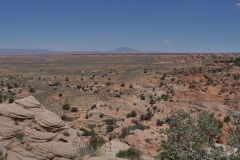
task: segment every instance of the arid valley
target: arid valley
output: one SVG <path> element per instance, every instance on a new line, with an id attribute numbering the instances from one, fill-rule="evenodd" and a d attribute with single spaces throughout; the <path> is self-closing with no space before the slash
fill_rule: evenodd
<path id="1" fill-rule="evenodd" d="M 211 148 L 221 147 L 218 156 L 226 157 L 226 154 L 239 159 L 240 91 L 240 59 L 238 54 L 104 54 L 100 55 L 96 54 L 58 54 L 54 55 L 0 55 L 0 150 L 2 154 L 2 159 L 13 160 L 40 160 L 51 159 L 55 160 L 76 159 L 110 160 L 119 159 L 141 159 L 148 160 L 156 158 L 163 159 L 171 159 L 170 151 L 175 146 L 169 146 L 164 143 L 172 141 L 186 146 L 180 146 L 178 151 L 190 157 L 194 156 L 200 159 L 206 159 L 216 153 Z M 73 150 L 66 148 L 71 154 L 59 154 L 63 149 L 52 153 L 48 150 L 44 151 L 47 146 L 43 144 L 53 141 L 65 143 L 73 142 L 75 133 L 80 143 L 72 144 Z M 45 116 L 45 120 L 54 123 L 64 123 L 56 130 L 42 125 L 39 119 L 41 112 L 35 106 L 44 107 L 50 114 Z M 20 117 L 14 106 L 20 107 L 19 111 L 26 110 Z M 175 155 L 171 153 L 174 159 L 183 159 L 184 155 Z M 201 140 L 191 143 L 192 137 L 199 136 Z M 128 150 L 134 157 L 125 156 L 123 151 Z M 201 135 L 192 135 L 199 130 L 204 131 Z M 28 118 L 30 113 L 34 112 L 35 118 Z M 209 147 L 209 151 L 200 151 L 201 147 L 205 148 Z M 49 134 L 55 134 L 53 138 L 49 138 Z M 179 122 L 180 128 L 176 128 Z"/>

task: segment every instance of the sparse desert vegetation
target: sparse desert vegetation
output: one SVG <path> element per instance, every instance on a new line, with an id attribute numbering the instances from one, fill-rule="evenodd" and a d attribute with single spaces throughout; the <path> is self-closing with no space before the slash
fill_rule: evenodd
<path id="1" fill-rule="evenodd" d="M 54 131 L 44 128 L 38 128 L 34 125 L 31 129 L 43 130 L 50 136 L 56 133 L 62 133 L 56 138 L 58 142 L 81 141 L 75 147 L 78 153 L 70 158 L 93 159 L 97 157 L 107 158 L 123 158 L 133 160 L 150 159 L 165 160 L 178 159 L 182 160 L 189 159 L 240 159 L 240 70 L 240 58 L 238 54 L 165 54 L 113 55 L 109 54 L 99 55 L 44 55 L 0 56 L 0 118 L 17 128 L 7 139 L 14 137 L 26 150 L 31 151 L 34 147 L 29 146 L 29 130 L 21 129 L 32 117 L 24 119 L 14 118 L 13 122 L 8 120 L 6 112 L 1 111 L 2 106 L 18 105 L 20 99 L 30 95 L 35 97 L 44 107 L 60 117 L 58 121 L 66 123 L 67 127 L 62 130 L 58 128 Z M 6 142 L 0 139 L 0 159 L 4 159 L 6 155 L 2 142 Z M 0 127 L 0 138 L 5 136 L 2 131 Z M 3 131 L 7 127 L 0 123 Z M 73 132 L 77 138 L 73 140 Z M 15 148 L 8 152 L 12 152 L 17 149 Z"/>

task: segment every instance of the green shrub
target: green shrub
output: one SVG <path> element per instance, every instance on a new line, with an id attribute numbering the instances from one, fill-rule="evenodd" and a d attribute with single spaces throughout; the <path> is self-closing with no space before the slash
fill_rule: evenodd
<path id="1" fill-rule="evenodd" d="M 148 72 L 147 69 L 144 69 L 143 73 L 147 73 Z"/>
<path id="2" fill-rule="evenodd" d="M 126 115 L 127 118 L 134 117 L 138 116 L 137 115 L 136 111 L 132 111 Z"/>
<path id="3" fill-rule="evenodd" d="M 70 136 L 69 132 L 65 131 L 63 133 L 64 136 Z"/>
<path id="4" fill-rule="evenodd" d="M 115 95 L 115 97 L 120 98 L 121 98 L 121 95 L 119 93 Z"/>
<path id="5" fill-rule="evenodd" d="M 140 97 L 141 100 L 145 100 L 145 98 L 144 94 L 141 94 Z"/>
<path id="6" fill-rule="evenodd" d="M 117 157 L 122 158 L 126 158 L 132 160 L 140 160 L 142 156 L 142 155 L 141 151 L 135 148 L 132 147 L 126 150 L 119 151 L 116 155 Z"/>
<path id="7" fill-rule="evenodd" d="M 62 115 L 61 118 L 63 121 L 73 121 L 73 118 L 66 115 Z"/>
<path id="8" fill-rule="evenodd" d="M 150 98 L 149 104 L 153 105 L 154 103 L 155 105 L 155 102 L 153 98 Z"/>
<path id="9" fill-rule="evenodd" d="M 107 127 L 106 128 L 108 133 L 113 131 L 116 127 L 116 125 L 107 125 Z"/>
<path id="10" fill-rule="evenodd" d="M 169 95 L 165 94 L 162 94 L 161 97 L 162 100 L 167 101 L 169 99 Z"/>
<path id="11" fill-rule="evenodd" d="M 91 106 L 91 110 L 95 109 L 97 107 L 96 104 L 94 104 Z"/>
<path id="12" fill-rule="evenodd" d="M 106 119 L 105 122 L 107 125 L 106 130 L 107 128 L 107 132 L 111 132 L 117 127 L 116 122 L 118 122 L 114 119 Z"/>
<path id="13" fill-rule="evenodd" d="M 64 104 L 62 107 L 63 110 L 70 110 L 70 108 L 71 108 L 69 104 Z"/>
<path id="14" fill-rule="evenodd" d="M 238 57 L 234 60 L 233 61 L 235 65 L 240 67 L 240 57 Z"/>
<path id="15" fill-rule="evenodd" d="M 145 115 L 142 114 L 140 117 L 140 120 L 143 120 L 141 121 L 146 120 L 151 120 L 151 119 L 154 115 L 151 111 L 147 111 L 149 112 Z"/>
<path id="16" fill-rule="evenodd" d="M 164 123 L 165 122 L 159 119 L 157 119 L 156 124 L 158 126 L 162 126 Z"/>
<path id="17" fill-rule="evenodd" d="M 120 87 L 125 87 L 125 83 L 121 83 Z"/>
<path id="18" fill-rule="evenodd" d="M 224 117 L 224 122 L 228 123 L 229 121 L 230 123 L 231 119 L 229 115 L 228 115 Z"/>
<path id="19" fill-rule="evenodd" d="M 80 128 L 80 132 L 81 130 L 83 132 L 82 136 L 94 136 L 96 134 L 93 130 L 91 131 L 88 130 L 84 128 Z"/>
<path id="20" fill-rule="evenodd" d="M 240 127 L 235 127 L 237 128 L 231 128 L 230 131 L 228 139 L 229 143 L 232 147 L 240 149 Z"/>
<path id="21" fill-rule="evenodd" d="M 157 160 L 174 159 L 184 160 L 187 159 L 192 160 L 213 159 L 226 159 L 226 157 L 224 158 L 224 154 L 220 147 L 217 147 L 215 144 L 221 133 L 221 129 L 222 125 L 217 119 L 215 119 L 213 115 L 206 112 L 202 112 L 198 114 L 196 118 L 192 118 L 189 113 L 182 111 L 178 111 L 171 114 L 171 116 L 167 118 L 165 122 L 168 123 L 169 127 L 165 132 L 167 136 L 167 141 L 162 141 L 162 148 Z"/>
<path id="22" fill-rule="evenodd" d="M 76 107 L 72 107 L 71 110 L 71 112 L 78 112 L 78 108 Z"/>
<path id="23" fill-rule="evenodd" d="M 129 88 L 132 89 L 133 87 L 132 83 L 131 85 L 130 83 Z"/>
<path id="24" fill-rule="evenodd" d="M 140 130 L 144 130 L 149 128 L 149 126 L 146 126 L 141 123 L 139 123 L 135 124 L 135 125 L 123 128 L 121 132 L 121 138 L 125 138 L 128 134 L 129 136 L 129 133 L 133 130 L 139 129 Z"/>
<path id="25" fill-rule="evenodd" d="M 17 132 L 15 135 L 15 137 L 19 140 L 23 140 L 24 136 L 25 135 L 21 132 Z"/>
<path id="26" fill-rule="evenodd" d="M 98 147 L 102 146 L 105 142 L 105 141 L 102 137 L 96 136 L 92 136 L 89 142 L 90 146 L 92 146 L 95 151 L 96 151 Z"/>
<path id="27" fill-rule="evenodd" d="M 33 93 L 37 92 L 36 91 L 34 88 L 30 87 L 29 92 Z"/>
<path id="28" fill-rule="evenodd" d="M 160 82 L 159 87 L 160 88 L 164 86 L 165 84 L 162 82 Z"/>
<path id="29" fill-rule="evenodd" d="M 15 100 L 11 98 L 10 100 L 9 98 L 9 103 L 13 103 L 14 101 Z"/>
<path id="30" fill-rule="evenodd" d="M 7 84 L 7 89 L 13 89 L 13 86 L 9 84 Z"/>

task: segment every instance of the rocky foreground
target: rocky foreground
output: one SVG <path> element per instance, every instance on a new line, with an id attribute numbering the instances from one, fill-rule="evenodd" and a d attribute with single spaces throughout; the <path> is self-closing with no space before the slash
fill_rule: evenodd
<path id="1" fill-rule="evenodd" d="M 25 98 L 17 100 L 13 103 L 6 103 L 0 104 L 0 159 L 9 160 L 63 160 L 78 159 L 79 155 L 82 154 L 87 145 L 82 142 L 81 137 L 82 132 L 78 129 L 73 128 L 66 122 L 65 122 L 52 112 L 48 110 L 36 100 L 33 96 L 30 96 Z M 114 155 L 120 150 L 124 150 L 130 147 L 128 145 L 118 141 L 114 140 L 109 142 L 102 146 L 102 156 L 94 157 L 84 156 L 88 159 L 95 160 L 103 160 L 114 159 L 125 160 Z M 143 155 L 143 159 L 152 159 L 144 156 Z"/>
<path id="2" fill-rule="evenodd" d="M 4 159 L 11 160 L 43 160 L 48 159 L 59 160 L 70 159 L 74 158 L 77 154 L 77 147 L 81 140 L 80 139 L 78 131 L 69 127 L 69 126 L 55 114 L 44 108 L 34 97 L 31 96 L 18 100 L 11 104 L 0 104 L 0 151 Z M 68 135 L 63 135 L 67 131 Z"/>

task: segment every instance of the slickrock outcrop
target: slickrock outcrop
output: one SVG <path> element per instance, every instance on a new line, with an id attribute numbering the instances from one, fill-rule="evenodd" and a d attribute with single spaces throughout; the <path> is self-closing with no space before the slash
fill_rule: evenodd
<path id="1" fill-rule="evenodd" d="M 17 100 L 11 104 L 0 104 L 0 152 L 5 160 L 47 160 L 51 159 L 56 160 L 69 160 L 74 158 L 77 154 L 77 150 L 79 147 L 79 141 L 81 141 L 81 138 L 78 130 L 68 127 L 68 125 L 54 113 L 48 110 L 43 106 L 34 98 L 34 97 L 30 96 L 25 98 Z M 68 132 L 67 136 L 62 133 Z"/>

